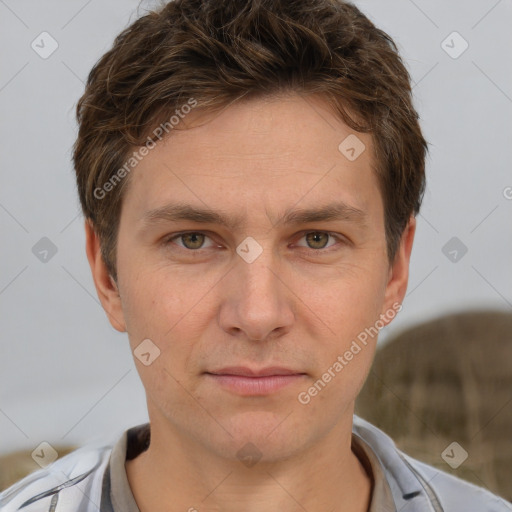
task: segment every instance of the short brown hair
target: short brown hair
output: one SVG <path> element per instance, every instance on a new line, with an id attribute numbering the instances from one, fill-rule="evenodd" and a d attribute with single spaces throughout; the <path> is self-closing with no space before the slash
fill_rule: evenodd
<path id="1" fill-rule="evenodd" d="M 322 95 L 352 130 L 372 133 L 374 144 L 374 160 L 385 209 L 385 223 L 388 258 L 392 261 L 410 216 L 419 212 L 425 186 L 424 168 L 427 144 L 421 132 L 417 113 L 413 107 L 410 77 L 391 38 L 378 28 L 352 4 L 338 0 L 176 0 L 139 18 L 118 35 L 111 49 L 95 64 L 88 77 L 85 91 L 76 108 L 79 130 L 73 153 L 79 194 L 84 215 L 92 224 L 100 239 L 103 258 L 112 277 L 116 280 L 116 243 L 123 193 L 129 180 L 123 179 L 118 187 L 112 180 L 126 174 L 120 171 L 134 149 L 149 140 L 152 130 L 169 119 L 170 114 L 193 98 L 199 107 L 216 110 L 240 98 L 291 92 Z M 96 193 L 110 181 L 106 201 Z"/>

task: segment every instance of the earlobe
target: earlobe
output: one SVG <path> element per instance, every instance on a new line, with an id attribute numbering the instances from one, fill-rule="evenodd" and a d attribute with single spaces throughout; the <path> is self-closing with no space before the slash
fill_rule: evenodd
<path id="1" fill-rule="evenodd" d="M 397 304 L 401 305 L 406 293 L 409 275 L 409 268 L 410 260 L 416 227 L 416 220 L 414 216 L 411 216 L 407 225 L 403 232 L 399 246 L 393 262 L 389 270 L 389 278 L 386 286 L 385 299 L 383 305 L 383 310 L 381 316 L 388 317 L 387 313 L 391 310 L 396 310 Z M 394 313 L 391 318 L 388 324 L 394 316 Z"/>
<path id="2" fill-rule="evenodd" d="M 98 296 L 103 307 L 112 326 L 117 330 L 121 332 L 126 332 L 126 328 L 119 291 L 117 285 L 112 277 L 109 273 L 102 256 L 100 242 L 99 238 L 95 231 L 91 221 L 87 218 L 85 222 L 86 244 L 86 252 Z"/>

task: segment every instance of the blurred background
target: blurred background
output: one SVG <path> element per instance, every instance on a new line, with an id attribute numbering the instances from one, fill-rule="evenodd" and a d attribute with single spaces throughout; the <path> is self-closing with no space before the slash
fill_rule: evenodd
<path id="1" fill-rule="evenodd" d="M 405 453 L 447 472 L 487 488 L 512 502 L 512 336 L 512 312 L 481 310 L 472 310 L 442 316 L 405 329 L 380 347 L 365 385 L 356 402 L 356 413 L 385 431 Z"/>
<path id="2" fill-rule="evenodd" d="M 499 472 L 512 466 L 510 454 L 502 449 L 508 438 L 492 430 L 510 419 L 512 395 L 509 367 L 498 365 L 510 361 L 512 296 L 512 180 L 510 144 L 512 140 L 512 31 L 512 3 L 499 0 L 444 1 L 438 0 L 363 0 L 353 2 L 395 40 L 412 76 L 417 108 L 430 149 L 427 165 L 427 187 L 414 245 L 408 291 L 401 313 L 380 334 L 377 361 L 358 404 L 360 414 L 390 433 L 408 453 L 492 489 L 499 489 Z M 0 277 L 1 348 L 0 369 L 0 456 L 22 449 L 28 465 L 34 462 L 26 456 L 48 441 L 61 455 L 68 448 L 100 439 L 115 439 L 126 428 L 147 421 L 145 396 L 130 353 L 128 338 L 111 327 L 97 299 L 84 248 L 84 233 L 71 160 L 71 149 L 76 133 L 74 110 L 91 67 L 110 47 L 116 34 L 157 2 L 130 0 L 0 0 L 0 151 L 3 157 L 0 178 L 0 225 L 3 241 Z M 7 479 L 12 463 L 3 461 L 0 472 Z M 504 461 L 500 470 L 490 469 L 498 456 Z M 463 312 L 470 312 L 468 321 L 459 321 Z M 447 387 L 433 387 L 439 377 Z M 463 341 L 471 337 L 471 352 Z M 470 455 L 462 462 L 464 454 L 454 442 Z"/>

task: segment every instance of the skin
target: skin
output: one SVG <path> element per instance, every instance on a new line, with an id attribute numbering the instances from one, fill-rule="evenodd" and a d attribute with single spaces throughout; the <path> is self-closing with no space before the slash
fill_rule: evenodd
<path id="1" fill-rule="evenodd" d="M 125 465 L 129 482 L 141 512 L 174 510 L 279 512 L 334 510 L 367 511 L 372 481 L 351 449 L 351 433 L 354 403 L 374 359 L 376 336 L 305 406 L 296 396 L 313 385 L 350 346 L 354 338 L 404 299 L 416 220 L 411 216 L 393 263 L 387 260 L 383 202 L 375 175 L 371 135 L 356 134 L 367 148 L 355 161 L 349 161 L 337 147 L 352 132 L 319 97 L 292 95 L 238 101 L 214 116 L 193 110 L 170 136 L 157 144 L 132 172 L 121 211 L 117 253 L 118 283 L 110 278 L 101 257 L 99 241 L 91 225 L 86 222 L 87 253 L 98 295 L 113 327 L 128 334 L 132 350 L 149 337 L 161 353 L 148 367 L 134 357 L 146 393 L 152 440 L 149 449 Z M 254 367 L 284 366 L 307 374 L 295 382 L 269 395 L 242 397 L 214 383 L 204 372 L 235 365 Z M 242 215 L 240 225 L 232 228 L 189 221 L 144 223 L 145 212 L 177 201 L 218 210 L 230 217 Z M 276 222 L 286 209 L 315 208 L 340 200 L 364 212 L 364 222 L 342 219 L 287 226 Z M 263 249 L 258 258 L 249 264 L 235 250 L 250 235 Z M 249 468 L 235 454 L 249 441 L 258 448 L 262 458 Z M 187 231 L 206 234 L 198 239 L 168 238 Z M 321 231 L 317 239 L 306 236 Z M 340 237 L 327 237 L 326 231 Z"/>

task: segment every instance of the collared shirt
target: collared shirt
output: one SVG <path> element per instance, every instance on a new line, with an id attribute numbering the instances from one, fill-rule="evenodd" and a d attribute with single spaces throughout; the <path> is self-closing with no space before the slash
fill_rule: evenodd
<path id="1" fill-rule="evenodd" d="M 148 423 L 127 430 L 116 442 L 97 446 L 90 445 L 77 450 L 54 462 L 47 467 L 30 474 L 0 494 L 0 512 L 140 512 L 131 491 L 126 473 L 125 461 L 135 457 L 147 448 L 149 441 Z M 490 492 L 414 459 L 399 451 L 392 440 L 382 431 L 359 417 L 354 416 L 352 434 L 352 449 L 372 478 L 371 512 L 512 512 L 512 505 Z"/>
<path id="2" fill-rule="evenodd" d="M 104 491 L 105 501 L 102 505 L 102 511 L 115 512 L 140 512 L 130 487 L 125 468 L 125 461 L 134 458 L 148 448 L 150 440 L 150 432 L 149 423 L 127 430 L 117 442 L 112 451 L 105 475 L 104 482 Z M 352 438 L 352 449 L 360 461 L 367 473 L 372 477 L 372 490 L 371 505 L 367 512 L 394 512 L 395 508 L 390 488 L 385 478 L 381 465 L 373 452 L 363 440 L 353 433 Z"/>

